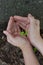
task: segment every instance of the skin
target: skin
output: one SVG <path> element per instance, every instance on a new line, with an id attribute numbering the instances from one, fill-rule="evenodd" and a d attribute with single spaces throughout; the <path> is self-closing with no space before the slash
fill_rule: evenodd
<path id="1" fill-rule="evenodd" d="M 7 37 L 7 41 L 11 44 L 18 47 L 22 50 L 24 58 L 25 65 L 40 65 L 37 59 L 36 60 L 36 56 L 35 56 L 33 51 L 32 48 L 32 47 L 28 39 L 24 36 L 20 36 L 20 30 L 19 26 L 15 23 L 15 21 L 14 17 L 10 17 L 10 19 L 8 23 L 7 29 L 4 31 L 3 32 Z M 22 40 L 22 41 L 21 42 L 21 40 Z"/>
<path id="2" fill-rule="evenodd" d="M 35 46 L 41 53 L 43 56 L 43 40 L 40 35 L 40 21 L 36 19 L 30 14 L 28 14 L 28 17 L 15 16 L 14 17 L 14 18 L 20 27 L 24 29 L 24 30 L 28 32 L 27 36 L 33 46 Z M 23 21 L 22 22 L 22 20 L 23 20 Z"/>
<path id="3" fill-rule="evenodd" d="M 20 31 L 19 26 L 14 22 L 14 18 L 12 17 L 10 17 L 10 19 L 8 23 L 7 29 L 4 31 L 3 32 L 7 37 L 7 41 L 12 44 L 16 46 L 21 48 L 25 43 L 26 45 L 27 39 L 25 36 L 20 36 L 20 33 L 19 35 Z M 26 38 L 26 42 L 25 40 Z M 22 40 L 22 41 L 21 42 L 21 40 Z M 18 44 L 18 42 L 19 42 L 19 43 Z M 21 43 L 23 44 L 20 44 Z"/>

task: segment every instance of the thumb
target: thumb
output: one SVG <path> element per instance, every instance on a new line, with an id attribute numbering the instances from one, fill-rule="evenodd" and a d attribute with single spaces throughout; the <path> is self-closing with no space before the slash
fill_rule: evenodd
<path id="1" fill-rule="evenodd" d="M 10 36 L 9 32 L 5 31 L 2 32 L 7 36 Z"/>

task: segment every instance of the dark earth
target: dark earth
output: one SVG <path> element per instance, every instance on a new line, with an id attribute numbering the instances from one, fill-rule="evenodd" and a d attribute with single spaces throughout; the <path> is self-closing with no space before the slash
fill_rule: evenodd
<path id="1" fill-rule="evenodd" d="M 0 65 L 25 65 L 24 62 L 23 55 L 21 49 L 14 46 L 13 46 L 6 41 L 6 37 L 3 33 L 3 30 L 5 30 L 7 26 L 8 21 L 10 17 L 11 16 L 18 15 L 23 16 L 27 16 L 28 14 L 29 13 L 30 13 L 34 16 L 36 16 L 34 17 L 40 20 L 41 31 L 40 29 L 41 35 L 43 34 L 43 0 L 0 0 Z M 43 65 L 43 56 L 39 53 L 38 49 L 35 53 L 36 56 L 40 64 L 41 65 Z M 32 60 L 31 59 L 31 61 L 32 61 Z"/>

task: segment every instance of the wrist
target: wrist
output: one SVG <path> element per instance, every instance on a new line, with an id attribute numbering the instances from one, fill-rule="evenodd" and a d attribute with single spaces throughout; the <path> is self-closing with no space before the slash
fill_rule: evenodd
<path id="1" fill-rule="evenodd" d="M 41 53 L 43 56 L 43 38 L 42 40 L 41 36 L 34 41 L 34 45 Z"/>
<path id="2" fill-rule="evenodd" d="M 26 47 L 27 49 L 28 44 L 26 43 L 24 44 L 19 48 L 23 51 L 23 49 L 24 51 Z"/>
<path id="3" fill-rule="evenodd" d="M 29 52 L 30 48 L 32 52 L 32 48 L 30 43 L 26 43 L 26 44 L 22 46 L 21 50 L 23 51 L 21 52 L 24 52 L 28 50 Z"/>

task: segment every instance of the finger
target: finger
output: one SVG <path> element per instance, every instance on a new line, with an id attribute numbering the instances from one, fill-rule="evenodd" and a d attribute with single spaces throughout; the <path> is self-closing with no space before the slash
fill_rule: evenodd
<path id="1" fill-rule="evenodd" d="M 11 36 L 9 32 L 7 31 L 3 31 L 3 33 L 7 36 Z"/>
<path id="2" fill-rule="evenodd" d="M 17 26 L 15 22 L 14 21 L 14 25 L 12 29 L 12 33 L 13 35 L 18 33 L 16 32 L 18 31 L 17 28 Z"/>
<path id="3" fill-rule="evenodd" d="M 17 22 L 17 23 L 21 28 L 25 30 L 25 27 L 27 27 L 20 22 Z"/>
<path id="4" fill-rule="evenodd" d="M 28 14 L 28 16 L 33 18 L 35 17 L 30 14 Z"/>
<path id="5" fill-rule="evenodd" d="M 36 22 L 37 28 L 40 32 L 40 21 L 36 19 Z"/>
<path id="6" fill-rule="evenodd" d="M 14 24 L 14 18 L 11 16 L 8 23 L 7 29 L 9 32 L 12 28 Z"/>
<path id="7" fill-rule="evenodd" d="M 15 22 L 14 21 L 14 25 L 12 29 L 12 34 L 15 35 L 19 34 L 20 33 L 20 29 L 17 23 Z"/>
<path id="8" fill-rule="evenodd" d="M 27 21 L 27 17 L 15 16 L 14 15 L 14 19 L 17 21 L 22 21 L 23 22 Z"/>
<path id="9" fill-rule="evenodd" d="M 9 34 L 6 35 L 7 37 L 7 41 L 12 44 L 12 41 L 11 41 L 9 36 L 7 36 Z M 3 31 L 4 34 L 6 34 L 6 33 L 7 32 Z"/>
<path id="10" fill-rule="evenodd" d="M 17 22 L 16 23 L 18 33 L 20 33 L 20 28 Z"/>
<path id="11" fill-rule="evenodd" d="M 13 41 L 11 41 L 15 39 L 13 38 L 17 36 L 13 36 L 7 31 L 3 31 L 3 32 L 7 37 L 7 41 L 12 44 L 13 44 Z"/>
<path id="12" fill-rule="evenodd" d="M 34 17 L 30 14 L 28 14 L 28 21 L 34 22 Z"/>
<path id="13" fill-rule="evenodd" d="M 18 25 L 23 29 L 24 29 L 26 32 L 29 26 L 29 23 L 25 24 L 23 22 L 19 22 L 18 20 Z"/>
<path id="14" fill-rule="evenodd" d="M 29 21 L 27 21 L 27 17 L 15 16 L 14 17 L 15 21 L 18 22 L 19 21 L 24 23 L 25 24 L 29 23 Z"/>
<path id="15" fill-rule="evenodd" d="M 32 26 L 33 25 L 35 24 L 35 18 L 30 14 L 28 14 L 28 20 Z"/>
<path id="16" fill-rule="evenodd" d="M 40 26 L 40 22 L 37 18 L 36 20 L 36 24 L 39 26 Z"/>

